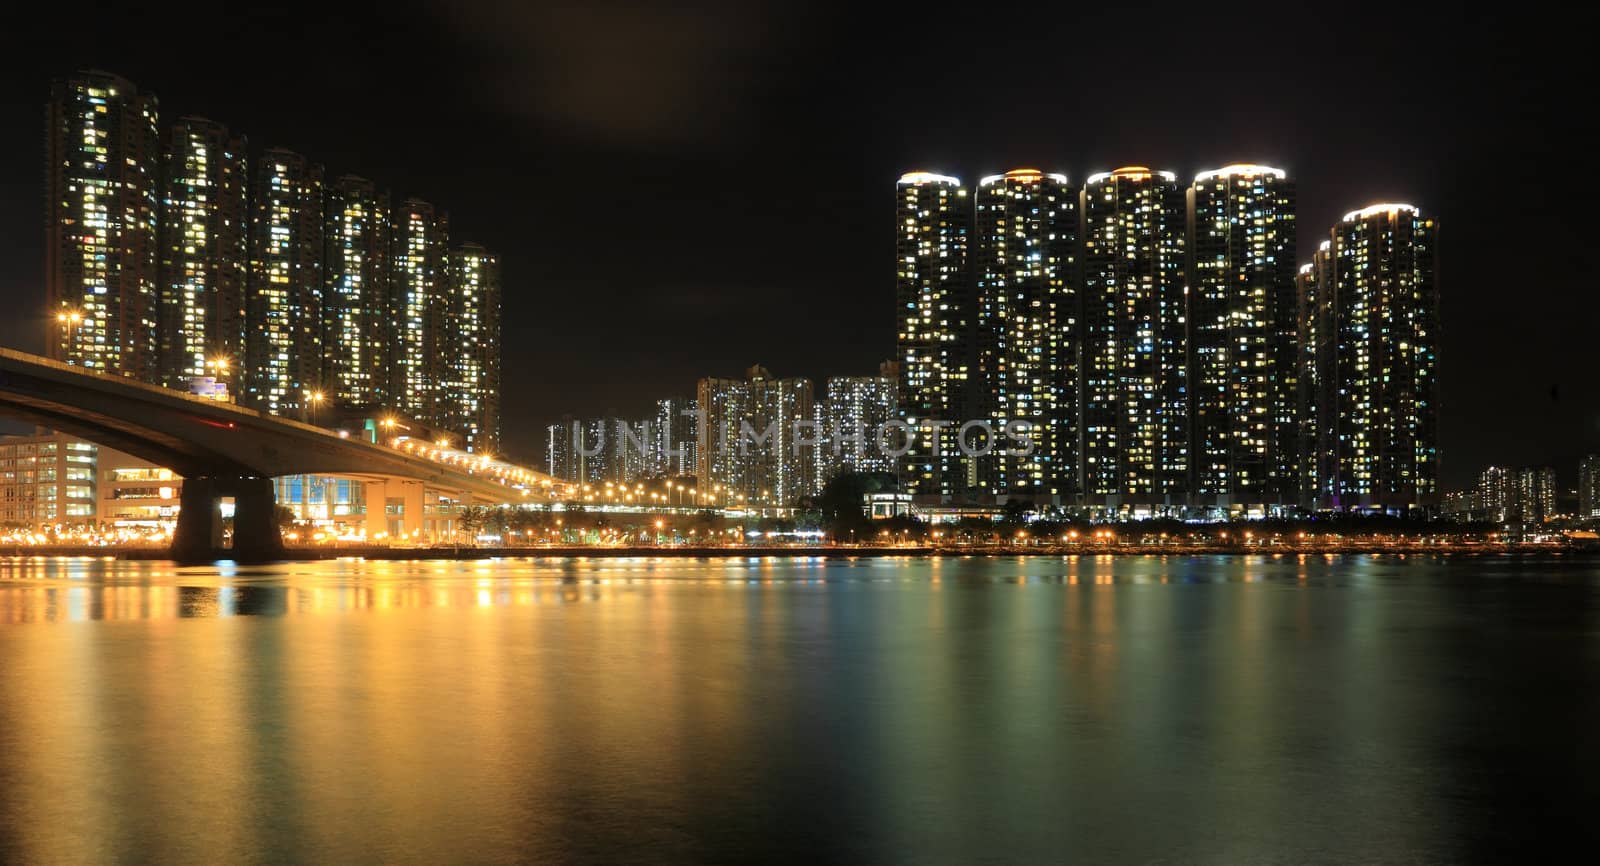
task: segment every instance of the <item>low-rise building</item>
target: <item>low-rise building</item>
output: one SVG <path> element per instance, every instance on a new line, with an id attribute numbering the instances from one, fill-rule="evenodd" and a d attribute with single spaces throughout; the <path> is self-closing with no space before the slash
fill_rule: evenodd
<path id="1" fill-rule="evenodd" d="M 182 479 L 171 470 L 114 450 L 101 448 L 98 455 L 97 466 L 98 493 L 95 520 L 96 527 L 102 532 L 121 530 L 153 532 L 169 530 L 175 526 L 180 502 Z"/>
<path id="2" fill-rule="evenodd" d="M 40 432 L 32 435 L 0 437 L 0 525 L 10 529 L 42 530 L 89 527 L 94 524 L 96 499 L 95 480 L 97 446 L 60 433 Z"/>

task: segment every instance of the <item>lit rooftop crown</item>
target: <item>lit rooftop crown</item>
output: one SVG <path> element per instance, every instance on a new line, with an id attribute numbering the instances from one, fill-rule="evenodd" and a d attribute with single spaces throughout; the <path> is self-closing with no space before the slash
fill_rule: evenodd
<path id="1" fill-rule="evenodd" d="M 1403 211 L 1409 212 L 1414 216 L 1420 216 L 1420 210 L 1413 205 L 1402 203 L 1379 203 L 1345 214 L 1342 219 L 1346 222 L 1363 219 L 1382 214 L 1393 214 Z"/>
<path id="2" fill-rule="evenodd" d="M 1087 183 L 1094 184 L 1099 183 L 1111 178 L 1126 179 L 1131 181 L 1148 180 L 1155 176 L 1159 176 L 1165 180 L 1172 181 L 1176 179 L 1176 175 L 1169 171 L 1155 171 L 1145 166 L 1125 166 L 1110 172 L 1101 172 L 1090 176 Z"/>
<path id="3" fill-rule="evenodd" d="M 1003 175 L 991 175 L 983 178 L 979 186 L 987 186 L 1002 180 L 1022 182 L 1035 182 L 1047 177 L 1059 183 L 1067 183 L 1067 176 L 1063 174 L 1046 174 L 1037 169 L 1027 168 L 1019 168 L 1007 172 Z"/>
<path id="4" fill-rule="evenodd" d="M 931 183 L 941 183 L 959 186 L 960 182 L 958 178 L 924 171 L 914 171 L 903 174 L 898 181 L 899 185 L 917 185 Z"/>
<path id="5" fill-rule="evenodd" d="M 1199 183 L 1219 177 L 1244 176 L 1270 176 L 1280 179 L 1286 178 L 1286 171 L 1269 166 L 1254 164 L 1233 164 L 1218 169 L 1202 172 L 1196 176 L 1195 182 Z"/>

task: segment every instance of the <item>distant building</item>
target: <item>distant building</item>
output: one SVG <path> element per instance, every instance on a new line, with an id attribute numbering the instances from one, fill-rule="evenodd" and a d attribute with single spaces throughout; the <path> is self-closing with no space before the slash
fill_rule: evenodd
<path id="1" fill-rule="evenodd" d="M 694 476 L 698 470 L 698 405 L 694 399 L 676 398 L 657 401 L 655 414 L 650 432 L 652 437 L 648 471 L 653 477 L 680 478 Z"/>
<path id="2" fill-rule="evenodd" d="M 161 152 L 157 98 L 117 75 L 87 70 L 53 83 L 47 113 L 46 150 L 46 308 L 49 357 L 98 371 L 154 382 L 159 368 L 157 218 Z"/>
<path id="3" fill-rule="evenodd" d="M 1483 519 L 1500 525 L 1517 528 L 1528 528 L 1540 526 L 1552 520 L 1557 514 L 1557 492 L 1555 470 L 1550 467 L 1536 467 L 1512 468 L 1489 466 L 1481 473 L 1476 491 L 1476 513 Z"/>
<path id="4" fill-rule="evenodd" d="M 958 178 L 924 172 L 902 174 L 896 186 L 896 309 L 899 415 L 914 432 L 910 448 L 899 464 L 902 483 L 912 492 L 925 495 L 961 494 L 977 484 L 976 469 L 956 448 L 955 434 L 976 408 L 977 373 L 976 314 L 969 260 L 973 213 L 971 199 Z"/>
<path id="5" fill-rule="evenodd" d="M 1550 467 L 1528 467 L 1520 470 L 1516 476 L 1516 492 L 1513 500 L 1514 510 L 1508 516 L 1507 522 L 1527 527 L 1535 527 L 1550 522 L 1557 514 L 1556 506 L 1557 494 L 1555 471 Z"/>
<path id="6" fill-rule="evenodd" d="M 554 478 L 566 481 L 573 481 L 578 479 L 573 442 L 572 420 L 570 416 L 561 423 L 549 425 L 546 429 L 546 455 L 545 470 Z"/>
<path id="7" fill-rule="evenodd" d="M 808 426 L 815 427 L 812 383 L 804 378 L 776 379 L 760 365 L 749 368 L 744 379 L 704 378 L 698 382 L 697 404 L 704 413 L 704 424 L 698 432 L 699 484 L 729 490 L 730 500 L 740 498 L 751 505 L 793 506 L 803 497 L 816 492 L 811 450 L 801 440 Z"/>
<path id="8" fill-rule="evenodd" d="M 240 370 L 245 356 L 246 319 L 245 314 L 249 224 L 246 141 L 216 122 L 187 116 L 172 125 L 167 140 L 159 222 L 160 260 L 160 327 L 165 385 L 186 388 L 190 379 L 214 373 L 226 379 Z"/>
<path id="9" fill-rule="evenodd" d="M 1049 501 L 1075 496 L 1078 460 L 1077 398 L 1079 288 L 1076 275 L 1078 196 L 1065 175 L 1020 169 L 982 179 L 976 195 L 975 263 L 980 381 L 980 414 L 997 426 L 1026 425 L 1031 448 L 1011 447 L 1003 440 L 982 461 L 985 486 L 994 495 Z"/>
<path id="10" fill-rule="evenodd" d="M 1298 327 L 1295 187 L 1284 171 L 1266 166 L 1240 164 L 1198 174 L 1188 192 L 1193 241 L 1189 305 L 1193 377 L 1195 489 L 1201 504 L 1280 506 L 1298 505 L 1301 498 L 1297 376 Z"/>
<path id="11" fill-rule="evenodd" d="M 1474 511 L 1487 521 L 1502 524 L 1512 519 L 1518 508 L 1515 504 L 1520 494 L 1517 470 L 1496 466 L 1490 466 L 1481 471 L 1476 491 L 1476 500 Z"/>
<path id="12" fill-rule="evenodd" d="M 1579 476 L 1578 499 L 1579 506 L 1578 517 L 1582 520 L 1591 520 L 1600 518 L 1600 455 L 1589 455 L 1579 462 Z"/>
<path id="13" fill-rule="evenodd" d="M 1185 277 L 1185 193 L 1171 172 L 1129 167 L 1089 177 L 1080 197 L 1083 220 L 1082 284 L 1083 334 L 1080 386 L 1082 487 L 1085 505 L 1112 511 L 1125 507 L 1140 507 L 1172 513 L 1187 505 L 1190 485 L 1187 284 Z"/>
<path id="14" fill-rule="evenodd" d="M 815 486 L 819 491 L 833 476 L 843 472 L 894 472 L 899 461 L 881 445 L 880 436 L 889 421 L 897 417 L 898 368 L 894 361 L 881 365 L 878 376 L 829 378 L 825 398 L 817 404 L 819 424 L 815 462 L 816 478 Z"/>
<path id="15" fill-rule="evenodd" d="M 1442 510 L 1443 514 L 1453 520 L 1464 521 L 1476 519 L 1478 497 L 1476 489 L 1448 491 L 1444 496 Z"/>

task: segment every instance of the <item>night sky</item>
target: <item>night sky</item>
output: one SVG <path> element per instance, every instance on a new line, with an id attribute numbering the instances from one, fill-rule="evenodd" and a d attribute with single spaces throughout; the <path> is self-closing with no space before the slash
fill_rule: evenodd
<path id="1" fill-rule="evenodd" d="M 8 22 L 0 90 L 0 294 L 8 303 L 0 341 L 32 351 L 43 347 L 43 109 L 51 78 L 87 65 L 117 72 L 159 95 L 164 122 L 192 113 L 227 123 L 258 148 L 279 145 L 450 210 L 453 241 L 477 240 L 501 254 L 505 287 L 505 436 L 512 454 L 542 460 L 542 426 L 564 414 L 644 413 L 651 398 L 691 394 L 698 376 L 735 374 L 756 361 L 783 377 L 870 373 L 893 352 L 893 189 L 900 172 L 925 168 L 975 179 L 1021 165 L 1066 173 L 1074 180 L 1128 163 L 1193 173 L 1241 160 L 1283 166 L 1298 183 L 1301 262 L 1342 212 L 1379 200 L 1412 202 L 1441 221 L 1443 437 L 1445 486 L 1460 487 L 1486 463 L 1554 463 L 1566 484 L 1578 456 L 1600 450 L 1600 387 L 1596 381 L 1600 302 L 1592 272 L 1597 204 L 1589 98 L 1567 93 L 1592 77 L 1579 29 L 1536 13 L 1465 19 L 1400 3 L 1145 8 L 1132 4 L 971 5 L 960 15 L 912 5 L 868 16 L 853 4 L 592 2 L 555 5 L 441 0 L 277 11 L 234 3 L 159 6 L 58 4 L 39 22 Z"/>

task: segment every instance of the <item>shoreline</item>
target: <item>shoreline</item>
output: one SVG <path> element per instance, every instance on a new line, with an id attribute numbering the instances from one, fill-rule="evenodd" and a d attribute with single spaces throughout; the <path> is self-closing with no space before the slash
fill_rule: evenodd
<path id="1" fill-rule="evenodd" d="M 1518 555 L 1582 555 L 1600 553 L 1600 549 L 1568 545 L 1494 543 L 1417 545 L 1348 543 L 1337 545 L 1096 545 L 1090 544 L 1010 546 L 777 546 L 725 547 L 651 546 L 605 547 L 574 546 L 393 548 L 380 546 L 290 547 L 278 562 L 307 562 L 349 558 L 378 561 L 609 558 L 678 558 L 701 559 L 755 558 L 835 558 L 950 557 L 1175 556 L 1432 555 L 1487 556 Z M 107 558 L 129 561 L 174 561 L 167 549 L 140 547 L 123 548 L 78 545 L 0 546 L 0 558 Z M 228 561 L 224 554 L 213 561 Z"/>

